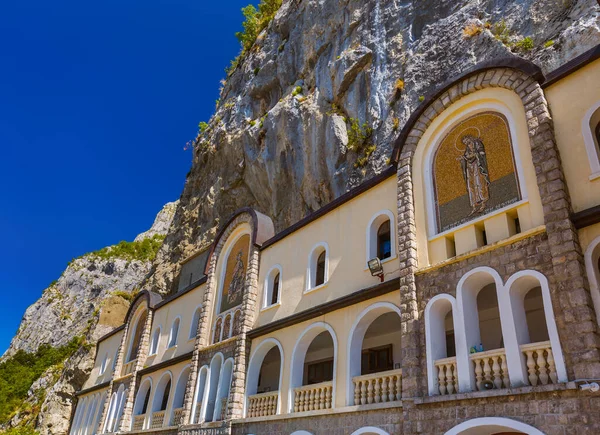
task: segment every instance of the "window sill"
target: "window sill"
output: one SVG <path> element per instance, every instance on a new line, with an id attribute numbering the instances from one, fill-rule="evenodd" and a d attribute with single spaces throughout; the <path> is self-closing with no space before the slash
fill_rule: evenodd
<path id="1" fill-rule="evenodd" d="M 190 337 L 188 338 L 188 342 L 194 341 L 197 337 L 198 336 L 192 336 L 194 337 Z"/>
<path id="2" fill-rule="evenodd" d="M 169 351 L 177 349 L 177 344 L 176 344 L 174 345 L 173 345 L 167 348 L 166 351 Z"/>
<path id="3" fill-rule="evenodd" d="M 302 293 L 307 294 L 321 289 L 324 288 L 328 285 L 328 281 L 327 281 L 322 284 L 318 286 L 307 289 Z"/>
<path id="4" fill-rule="evenodd" d="M 269 305 L 265 307 L 261 308 L 260 312 L 268 311 L 269 310 L 280 307 L 281 306 L 281 302 L 277 302 L 277 303 Z"/>
<path id="5" fill-rule="evenodd" d="M 589 180 L 591 181 L 600 180 L 600 171 L 598 171 L 593 173 L 589 176 Z"/>

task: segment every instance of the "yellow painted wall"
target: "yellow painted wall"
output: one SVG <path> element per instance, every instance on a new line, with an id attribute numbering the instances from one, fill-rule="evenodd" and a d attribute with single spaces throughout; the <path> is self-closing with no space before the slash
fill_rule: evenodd
<path id="1" fill-rule="evenodd" d="M 113 375 L 113 369 L 115 357 L 123 336 L 123 331 L 119 331 L 105 340 L 101 341 L 98 345 L 98 350 L 96 355 L 93 369 L 82 389 L 85 389 L 110 380 Z M 100 369 L 106 355 L 108 356 L 105 373 L 100 376 Z"/>
<path id="2" fill-rule="evenodd" d="M 545 92 L 553 118 L 557 142 L 567 183 L 575 212 L 583 210 L 600 204 L 600 177 L 590 181 L 591 170 L 584 142 L 582 131 L 582 121 L 586 113 L 592 106 L 600 101 L 600 87 L 598 81 L 600 74 L 600 59 L 588 65 L 547 88 Z"/>
<path id="3" fill-rule="evenodd" d="M 598 237 L 600 237 L 600 223 L 593 225 L 583 228 L 578 231 L 581 248 L 583 253 L 584 253 L 588 250 L 588 246 Z"/>
<path id="4" fill-rule="evenodd" d="M 181 355 L 193 350 L 195 341 L 195 335 L 190 339 L 190 331 L 194 314 L 196 310 L 202 303 L 206 286 L 202 285 L 161 307 L 154 312 L 153 322 L 150 337 L 150 345 L 156 327 L 161 326 L 161 334 L 158 347 L 158 352 L 154 355 L 149 355 L 145 365 L 150 366 Z M 167 349 L 171 328 L 174 321 L 178 317 L 180 317 L 180 326 L 176 346 Z"/>
<path id="5" fill-rule="evenodd" d="M 262 251 L 259 278 L 259 295 L 257 303 L 257 311 L 262 307 L 265 277 L 272 266 L 279 264 L 282 268 L 281 279 L 281 304 L 262 311 L 257 316 L 256 327 L 352 293 L 366 287 L 378 284 L 380 280 L 371 276 L 366 264 L 366 234 L 368 225 L 372 217 L 381 210 L 390 210 L 396 221 L 396 177 L 392 176 L 371 189 Z M 308 259 L 313 247 L 319 242 L 326 242 L 329 248 L 329 278 L 326 284 L 318 289 L 305 293 Z M 383 265 L 387 280 L 398 276 L 398 262 L 396 257 L 385 260 Z M 392 233 L 397 230 L 394 222 L 391 226 Z"/>

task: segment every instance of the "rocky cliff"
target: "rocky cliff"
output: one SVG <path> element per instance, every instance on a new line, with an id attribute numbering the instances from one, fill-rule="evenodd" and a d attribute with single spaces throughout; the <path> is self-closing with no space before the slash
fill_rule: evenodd
<path id="1" fill-rule="evenodd" d="M 440 84 L 483 60 L 516 55 L 532 60 L 548 72 L 600 42 L 600 7 L 595 0 L 284 0 L 277 14 L 223 84 L 216 112 L 195 141 L 193 163 L 175 217 L 175 222 L 155 263 L 149 286 L 160 292 L 171 292 L 176 285 L 177 263 L 195 250 L 210 243 L 217 227 L 239 207 L 250 206 L 272 217 L 279 231 L 386 167 L 392 144 L 407 119 L 423 98 Z"/>
<path id="2" fill-rule="evenodd" d="M 97 339 L 122 323 L 132 297 L 150 271 L 152 261 L 172 221 L 177 202 L 166 204 L 157 216 L 151 228 L 137 237 L 133 244 L 125 242 L 90 253 L 71 261 L 58 280 L 50 285 L 38 300 L 26 310 L 19 328 L 3 358 L 5 360 L 20 350 L 34 353 L 43 343 L 56 347 L 65 346 L 75 337 L 80 337 L 86 345 L 82 346 L 66 361 L 58 366 L 51 367 L 31 386 L 26 402 L 12 419 L 10 425 L 15 426 L 37 418 L 36 427 L 43 434 L 63 434 L 67 431 L 73 400 L 73 393 L 81 388 L 91 370 L 95 354 L 95 343 Z M 42 411 L 36 416 L 36 410 Z"/>

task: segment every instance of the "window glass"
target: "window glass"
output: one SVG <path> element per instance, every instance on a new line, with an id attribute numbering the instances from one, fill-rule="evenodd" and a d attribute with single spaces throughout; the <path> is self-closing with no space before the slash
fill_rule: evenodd
<path id="1" fill-rule="evenodd" d="M 315 287 L 324 284 L 325 280 L 325 265 L 326 251 L 323 251 L 319 256 L 317 260 L 316 268 Z"/>
<path id="2" fill-rule="evenodd" d="M 281 274 L 277 273 L 273 281 L 272 291 L 271 298 L 271 304 L 276 304 L 278 301 L 279 290 L 280 282 L 280 275 Z"/>
<path id="3" fill-rule="evenodd" d="M 333 359 L 328 359 L 328 360 L 307 364 L 307 385 L 317 384 L 318 383 L 332 381 L 333 379 Z"/>
<path id="4" fill-rule="evenodd" d="M 389 220 L 383 223 L 382 223 L 378 230 L 377 235 L 377 257 L 381 260 L 391 257 L 391 241 L 390 224 Z"/>
<path id="5" fill-rule="evenodd" d="M 171 331 L 169 345 L 169 347 L 175 346 L 177 342 L 178 331 L 179 327 L 180 320 L 176 319 L 173 324 Z"/>
<path id="6" fill-rule="evenodd" d="M 169 395 L 171 387 L 171 381 L 170 379 L 165 387 L 165 388 L 162 399 L 161 406 L 160 410 L 166 410 L 169 398 Z"/>
<path id="7" fill-rule="evenodd" d="M 148 388 L 148 389 L 145 396 L 142 409 L 141 412 L 141 414 L 145 414 L 146 413 L 149 400 L 150 396 L 150 388 Z"/>
<path id="8" fill-rule="evenodd" d="M 157 353 L 158 348 L 158 344 L 160 336 L 160 328 L 156 328 L 153 335 L 150 352 L 150 355 Z"/>

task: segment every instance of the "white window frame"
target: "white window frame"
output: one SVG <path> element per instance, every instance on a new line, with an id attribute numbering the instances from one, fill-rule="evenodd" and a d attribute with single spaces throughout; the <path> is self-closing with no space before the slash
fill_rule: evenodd
<path id="1" fill-rule="evenodd" d="M 263 287 L 263 297 L 262 310 L 264 310 L 282 305 L 281 304 L 282 272 L 282 268 L 280 264 L 276 264 L 270 268 L 266 275 Z M 271 302 L 272 298 L 272 294 L 274 286 L 274 280 L 278 273 L 279 275 L 279 281 L 277 302 L 273 304 Z"/>
<path id="2" fill-rule="evenodd" d="M 157 354 L 159 349 L 161 333 L 162 333 L 162 325 L 158 325 L 153 331 L 150 342 L 149 356 L 153 356 Z M 155 345 L 154 342 L 155 342 L 154 338 L 158 333 L 158 337 Z"/>
<path id="3" fill-rule="evenodd" d="M 177 316 L 173 321 L 170 328 L 168 344 L 167 348 L 169 349 L 177 347 L 177 343 L 181 326 L 181 316 Z M 176 323 L 177 325 L 177 330 L 175 334 L 174 333 L 174 328 Z"/>
<path id="4" fill-rule="evenodd" d="M 378 256 L 377 249 L 377 233 L 381 225 L 385 222 L 385 218 L 389 219 L 390 225 L 391 256 L 385 259 L 380 259 L 382 264 L 394 259 L 397 255 L 396 248 L 396 227 L 394 214 L 389 210 L 385 209 L 379 211 L 373 215 L 366 229 L 366 251 L 365 270 L 368 270 L 368 261 Z"/>
<path id="5" fill-rule="evenodd" d="M 308 293 L 312 291 L 320 289 L 326 286 L 329 280 L 329 259 L 330 253 L 328 244 L 325 242 L 319 242 L 313 246 L 308 257 L 306 276 L 306 284 L 304 293 Z M 316 279 L 316 269 L 318 258 L 324 249 L 325 253 L 325 261 L 324 282 L 319 285 L 315 285 Z"/>
<path id="6" fill-rule="evenodd" d="M 591 124 L 592 120 L 600 111 L 600 101 L 598 101 L 587 111 L 582 121 L 582 134 L 590 167 L 591 173 L 589 177 L 590 181 L 593 180 L 600 179 L 600 151 L 599 153 L 600 144 L 596 143 L 594 128 Z M 598 117 L 598 122 L 600 122 L 600 117 Z"/>

